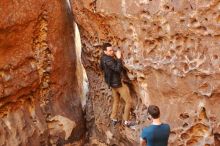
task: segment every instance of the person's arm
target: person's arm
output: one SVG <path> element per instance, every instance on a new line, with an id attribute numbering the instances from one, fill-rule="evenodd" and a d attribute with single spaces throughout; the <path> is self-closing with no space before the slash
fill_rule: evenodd
<path id="1" fill-rule="evenodd" d="M 142 131 L 140 135 L 140 146 L 146 146 L 147 144 L 147 135 L 146 131 L 147 133 L 146 129 L 142 129 Z"/>
<path id="2" fill-rule="evenodd" d="M 122 64 L 122 60 L 120 59 L 116 59 L 116 61 L 113 60 L 115 59 L 110 59 L 106 61 L 106 65 L 112 70 L 116 72 L 119 72 L 119 74 L 122 70 L 123 65 Z"/>
<path id="3" fill-rule="evenodd" d="M 147 143 L 146 142 L 143 138 L 140 138 L 140 146 L 146 146 Z"/>

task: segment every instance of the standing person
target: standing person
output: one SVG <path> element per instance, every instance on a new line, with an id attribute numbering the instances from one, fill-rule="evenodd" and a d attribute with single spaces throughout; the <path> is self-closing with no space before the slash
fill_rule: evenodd
<path id="1" fill-rule="evenodd" d="M 167 124 L 162 123 L 160 120 L 160 112 L 159 107 L 154 105 L 150 105 L 148 108 L 148 112 L 149 118 L 150 119 L 152 120 L 152 124 L 150 126 L 143 128 L 141 135 L 140 142 L 141 146 L 166 146 L 168 145 L 168 141 L 170 132 L 170 126 Z"/>
<path id="2" fill-rule="evenodd" d="M 118 49 L 115 53 L 114 51 L 111 44 L 109 43 L 104 43 L 103 46 L 103 53 L 101 57 L 100 63 L 100 67 L 104 74 L 105 81 L 110 88 L 112 89 L 113 103 L 112 111 L 111 116 L 111 120 L 113 124 L 114 125 L 115 125 L 119 122 L 117 118 L 117 113 L 118 107 L 120 100 L 120 96 L 125 102 L 125 106 L 123 115 L 124 125 L 129 127 L 134 125 L 134 122 L 131 122 L 129 119 L 130 112 L 132 105 L 132 100 L 128 86 L 122 81 L 122 75 L 124 67 L 123 66 L 121 56 L 121 51 L 119 50 Z"/>

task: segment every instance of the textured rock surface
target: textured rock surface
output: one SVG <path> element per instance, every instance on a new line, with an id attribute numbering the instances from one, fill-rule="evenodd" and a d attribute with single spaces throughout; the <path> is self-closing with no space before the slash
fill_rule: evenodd
<path id="1" fill-rule="evenodd" d="M 75 73 L 76 69 L 73 26 L 72 15 L 70 9 L 65 1 L 55 0 L 21 0 L 11 1 L 1 0 L 0 4 L 0 91 L 0 146 L 34 146 L 76 144 L 80 144 L 83 140 L 85 129 L 83 117 L 78 90 L 77 82 Z"/>
<path id="2" fill-rule="evenodd" d="M 137 0 L 72 0 L 72 7 L 75 19 L 80 27 L 83 46 L 83 59 L 86 69 L 90 86 L 90 90 L 89 99 L 87 105 L 87 119 L 92 143 L 104 143 L 120 145 L 137 145 L 139 134 L 139 129 L 148 123 L 146 120 L 146 106 L 151 103 L 159 105 L 162 111 L 162 120 L 171 124 L 172 132 L 169 142 L 171 146 L 207 146 L 220 144 L 220 122 L 219 105 L 220 101 L 219 97 L 220 93 L 220 58 L 219 54 L 220 38 L 220 4 L 219 0 Z M 101 51 L 99 44 L 108 41 L 120 47 L 124 53 L 124 59 L 126 67 L 130 70 L 129 75 L 133 82 L 137 97 L 134 98 L 136 105 L 135 111 L 137 119 L 141 122 L 135 131 L 120 127 L 114 129 L 108 126 L 111 109 L 111 94 L 104 82 L 101 74 L 98 68 L 98 62 Z"/>

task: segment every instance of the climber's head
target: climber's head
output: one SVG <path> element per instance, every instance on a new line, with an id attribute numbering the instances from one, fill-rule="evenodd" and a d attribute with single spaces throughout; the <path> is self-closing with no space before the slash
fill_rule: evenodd
<path id="1" fill-rule="evenodd" d="M 148 114 L 154 119 L 158 119 L 160 116 L 160 110 L 158 106 L 154 105 L 150 105 L 148 108 Z"/>
<path id="2" fill-rule="evenodd" d="M 109 43 L 104 43 L 103 46 L 103 50 L 106 55 L 110 56 L 114 56 L 114 51 L 112 45 Z"/>

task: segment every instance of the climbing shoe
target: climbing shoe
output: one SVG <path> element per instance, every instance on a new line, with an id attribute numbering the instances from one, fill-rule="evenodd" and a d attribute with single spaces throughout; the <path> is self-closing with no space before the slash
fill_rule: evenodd
<path id="1" fill-rule="evenodd" d="M 111 124 L 114 126 L 115 126 L 119 123 L 121 122 L 117 120 L 111 120 Z"/>
<path id="2" fill-rule="evenodd" d="M 130 128 L 136 125 L 136 122 L 134 121 L 124 121 L 123 125 Z"/>

